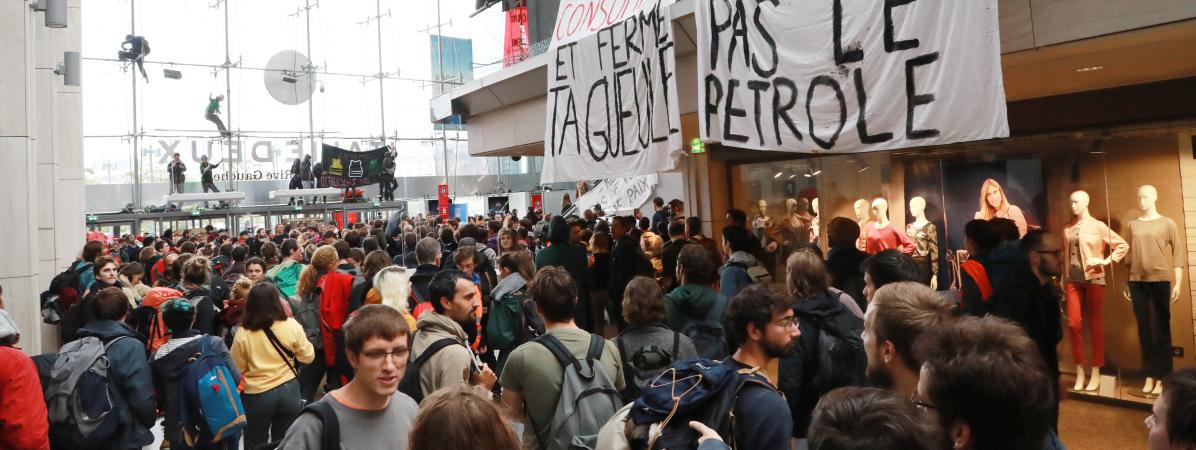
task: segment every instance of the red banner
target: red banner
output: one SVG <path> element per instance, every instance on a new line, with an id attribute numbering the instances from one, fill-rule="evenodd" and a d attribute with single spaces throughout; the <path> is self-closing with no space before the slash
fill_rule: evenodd
<path id="1" fill-rule="evenodd" d="M 532 211 L 543 211 L 543 194 L 532 194 L 531 197 Z"/>
<path id="2" fill-rule="evenodd" d="M 506 11 L 506 17 L 503 58 L 503 66 L 507 67 L 524 60 L 527 56 L 528 48 L 527 42 L 525 38 L 527 26 L 527 7 L 521 4 L 520 6 L 511 8 Z"/>
<path id="3" fill-rule="evenodd" d="M 438 213 L 441 219 L 447 219 L 449 215 L 449 210 L 450 202 L 448 190 L 448 186 L 445 182 L 438 185 Z"/>

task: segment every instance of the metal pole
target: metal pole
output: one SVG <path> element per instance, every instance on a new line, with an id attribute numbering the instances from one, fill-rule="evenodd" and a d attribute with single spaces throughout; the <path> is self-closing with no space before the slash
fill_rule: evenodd
<path id="1" fill-rule="evenodd" d="M 306 49 L 309 62 L 307 69 L 309 83 L 315 82 L 314 65 L 314 58 L 311 51 L 311 41 L 310 36 L 311 32 L 310 21 L 310 11 L 311 7 L 310 0 L 305 0 L 306 39 Z M 314 93 L 308 100 L 309 112 L 309 135 L 311 154 L 314 159 L 315 155 L 314 118 Z"/>
<path id="2" fill-rule="evenodd" d="M 384 86 L 385 72 L 383 68 L 383 60 L 381 23 L 380 0 L 376 0 L 376 14 L 377 26 L 378 52 L 379 70 L 378 74 L 380 101 L 381 125 L 381 142 L 386 146 L 385 117 Z"/>
<path id="3" fill-rule="evenodd" d="M 142 187 L 140 169 L 140 132 L 138 124 L 137 79 L 137 70 L 130 66 L 132 85 L 133 136 L 132 140 L 134 176 L 133 202 L 136 207 L 140 208 L 142 204 L 141 199 L 142 195 L 141 191 Z M 131 34 L 136 35 L 135 8 L 135 0 L 130 0 Z"/>
<path id="4" fill-rule="evenodd" d="M 232 65 L 230 57 L 229 26 L 229 0 L 224 0 L 224 12 L 225 52 L 226 59 L 224 65 L 226 80 L 226 108 L 227 126 L 230 130 L 227 139 L 225 151 L 227 156 L 231 156 L 231 145 L 233 137 L 231 130 L 233 124 L 232 117 L 231 84 L 231 71 Z M 231 175 L 232 171 L 231 162 L 227 157 L 224 159 L 227 182 L 227 190 L 235 190 L 235 184 Z"/>
<path id="5" fill-rule="evenodd" d="M 442 27 L 441 16 L 441 1 L 437 0 L 437 55 L 439 70 L 440 93 L 444 94 L 444 81 L 447 78 L 444 71 L 442 42 L 443 36 L 441 28 Z M 446 132 L 442 124 L 441 131 L 442 152 L 445 166 L 444 179 L 444 183 L 448 186 L 449 180 L 449 167 L 447 147 Z"/>

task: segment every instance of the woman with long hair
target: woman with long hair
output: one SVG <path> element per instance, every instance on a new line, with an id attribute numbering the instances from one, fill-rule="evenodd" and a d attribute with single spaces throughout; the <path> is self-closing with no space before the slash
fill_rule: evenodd
<path id="1" fill-rule="evenodd" d="M 268 442 L 280 440 L 302 408 L 298 378 L 300 364 L 308 364 L 314 360 L 315 352 L 301 325 L 286 315 L 281 303 L 278 289 L 269 282 L 260 282 L 250 289 L 243 317 L 242 328 L 235 336 L 231 350 L 232 359 L 243 375 L 244 387 L 242 398 L 246 414 L 247 426 L 244 438 L 246 448 L 256 448 Z"/>
<path id="2" fill-rule="evenodd" d="M 498 247 L 497 256 L 500 257 L 507 253 L 523 251 L 524 247 L 520 241 L 518 233 L 514 228 L 504 228 L 499 231 L 498 240 Z"/>
<path id="3" fill-rule="evenodd" d="M 487 392 L 482 388 L 462 383 L 439 390 L 424 399 L 420 406 L 420 411 L 411 430 L 408 448 L 424 450 L 450 450 L 476 448 L 486 448 L 496 450 L 518 450 L 520 446 L 519 439 L 496 403 L 489 400 Z"/>
<path id="4" fill-rule="evenodd" d="M 389 306 L 399 311 L 407 322 L 410 330 L 415 330 L 416 320 L 409 310 L 408 306 L 411 290 L 411 284 L 410 280 L 413 270 L 409 270 L 403 266 L 388 266 L 377 272 L 373 278 L 373 287 L 367 296 L 366 304 L 381 304 Z"/>
<path id="5" fill-rule="evenodd" d="M 329 381 L 328 390 L 339 388 L 352 378 L 353 371 L 346 358 L 343 346 L 337 344 L 336 334 L 341 330 L 349 308 L 349 298 L 354 277 L 350 274 L 337 272 L 336 265 L 339 260 L 336 248 L 327 245 L 317 249 L 311 259 L 311 264 L 304 268 L 300 275 L 297 291 L 300 300 L 295 310 L 296 318 L 303 324 L 309 338 L 317 349 L 316 362 L 304 368 L 312 373 L 301 376 L 301 392 L 304 399 L 310 401 L 314 398 L 315 392 L 326 375 Z"/>
<path id="6" fill-rule="evenodd" d="M 376 304 L 380 303 L 381 299 L 374 287 L 374 278 L 380 271 L 387 267 L 392 265 L 392 260 L 388 253 L 382 250 L 374 250 L 367 255 L 362 263 L 362 270 L 363 280 L 354 284 L 351 291 L 350 299 L 350 309 L 355 310 L 365 304 Z"/>
<path id="7" fill-rule="evenodd" d="M 974 219 L 989 220 L 996 218 L 1003 218 L 1011 220 L 1016 224 L 1019 232 L 1019 237 L 1024 236 L 1028 230 L 1028 223 L 1021 209 L 1015 205 L 1010 204 L 1002 187 L 996 180 L 990 178 L 983 182 L 980 193 L 978 210 L 975 214 Z"/>
<path id="8" fill-rule="evenodd" d="M 184 261 L 180 266 L 179 275 L 180 283 L 179 287 L 184 296 L 196 308 L 196 317 L 194 329 L 203 334 L 215 335 L 215 321 L 217 313 L 215 302 L 225 300 L 212 298 L 212 291 L 208 288 L 212 278 L 210 262 L 207 258 L 197 256 L 185 258 L 190 255 L 183 255 L 179 261 Z"/>

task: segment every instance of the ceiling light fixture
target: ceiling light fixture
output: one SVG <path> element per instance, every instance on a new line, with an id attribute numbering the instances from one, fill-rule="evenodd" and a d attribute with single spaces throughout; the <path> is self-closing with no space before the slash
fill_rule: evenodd
<path id="1" fill-rule="evenodd" d="M 782 174 L 783 176 L 783 170 L 782 172 L 778 172 L 774 175 L 774 179 L 777 179 L 781 177 Z"/>
<path id="2" fill-rule="evenodd" d="M 1081 73 L 1086 72 L 1090 72 L 1102 70 L 1105 68 L 1102 66 L 1088 66 L 1090 67 L 1085 67 L 1077 69 L 1076 68 L 1076 72 L 1080 72 Z"/>

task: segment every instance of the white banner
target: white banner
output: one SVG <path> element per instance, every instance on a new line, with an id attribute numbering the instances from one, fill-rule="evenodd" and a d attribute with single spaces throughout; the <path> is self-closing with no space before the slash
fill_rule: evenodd
<path id="1" fill-rule="evenodd" d="M 702 139 L 743 148 L 800 152 L 848 153 L 914 147 L 1009 136 L 1000 58 L 997 0 L 898 0 L 876 1 L 811 0 L 697 0 L 699 117 Z"/>
<path id="2" fill-rule="evenodd" d="M 560 0 L 552 40 L 553 47 L 572 42 L 615 24 L 637 14 L 644 9 L 646 3 L 652 3 L 647 0 Z"/>
<path id="3" fill-rule="evenodd" d="M 574 203 L 578 208 L 578 216 L 581 210 L 592 208 L 596 205 L 601 205 L 603 211 L 609 215 L 628 215 L 648 202 L 658 182 L 658 176 L 654 174 L 642 176 L 607 179 L 581 196 Z"/>
<path id="4" fill-rule="evenodd" d="M 545 158 L 541 183 L 599 179 L 651 174 L 673 169 L 681 146 L 680 118 L 678 108 L 672 23 L 668 6 L 671 0 L 644 0 L 642 8 L 621 21 L 574 42 L 560 45 L 550 50 L 545 135 Z"/>

